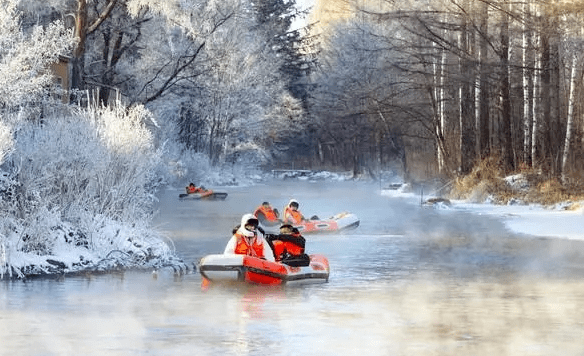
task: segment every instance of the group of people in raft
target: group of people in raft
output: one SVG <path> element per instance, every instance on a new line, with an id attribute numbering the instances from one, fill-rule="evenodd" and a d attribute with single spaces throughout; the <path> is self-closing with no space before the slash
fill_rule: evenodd
<path id="1" fill-rule="evenodd" d="M 305 239 L 293 225 L 297 225 L 306 220 L 300 211 L 298 201 L 292 199 L 285 208 L 283 218 L 280 219 L 278 210 L 272 207 L 269 202 L 264 202 L 251 214 L 245 214 L 242 218 L 241 223 L 233 230 L 233 234 L 224 251 L 225 254 L 242 254 L 256 257 L 276 262 L 282 262 L 292 266 L 309 266 L 309 257 L 305 253 Z M 259 225 L 260 221 L 266 225 L 272 225 L 280 224 L 280 234 L 266 234 Z M 204 193 L 205 187 L 197 187 L 193 182 L 186 187 L 187 194 Z"/>
<path id="2" fill-rule="evenodd" d="M 283 219 L 280 219 L 277 209 L 272 208 L 269 202 L 265 202 L 255 210 L 254 214 L 246 214 L 242 216 L 241 223 L 233 231 L 233 235 L 229 241 L 224 251 L 224 254 L 242 254 L 260 258 L 275 262 L 281 262 L 291 266 L 308 266 L 310 262 L 309 257 L 305 252 L 305 239 L 293 225 L 299 223 L 305 219 L 298 209 L 299 205 L 297 201 L 292 199 L 285 208 Z M 260 220 L 282 223 L 279 230 L 280 234 L 267 234 L 260 226 Z"/>

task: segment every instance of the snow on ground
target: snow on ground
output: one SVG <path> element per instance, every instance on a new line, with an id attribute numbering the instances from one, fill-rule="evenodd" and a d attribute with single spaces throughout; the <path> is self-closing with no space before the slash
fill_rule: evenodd
<path id="1" fill-rule="evenodd" d="M 489 203 L 472 203 L 464 201 L 458 201 L 454 200 L 447 204 L 441 203 L 433 205 L 437 209 L 472 212 L 481 215 L 487 215 L 496 216 L 501 219 L 509 230 L 516 233 L 530 235 L 540 237 L 548 237 L 569 239 L 576 240 L 584 240 L 584 211 L 582 208 L 574 210 L 566 210 L 564 204 L 558 204 L 553 207 L 546 207 L 538 205 L 497 205 Z M 395 197 L 405 197 L 422 202 L 419 194 L 413 193 L 406 185 L 402 188 L 392 189 L 384 189 L 380 194 Z M 422 199 L 425 201 L 431 197 L 427 196 Z"/>
<path id="2" fill-rule="evenodd" d="M 486 204 L 479 204 L 453 201 L 452 208 L 475 212 L 478 214 L 496 215 L 502 218 L 506 226 L 513 232 L 543 237 L 553 237 L 580 240 L 584 240 L 584 212 L 582 209 L 574 210 L 564 210 L 561 205 L 550 208 L 537 205 L 514 205 L 502 206 L 485 203 Z"/>

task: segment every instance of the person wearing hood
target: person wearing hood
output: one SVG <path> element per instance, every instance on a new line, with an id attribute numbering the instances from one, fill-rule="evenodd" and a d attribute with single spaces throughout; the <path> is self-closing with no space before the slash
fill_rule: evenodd
<path id="1" fill-rule="evenodd" d="M 265 259 L 273 262 L 275 261 L 273 252 L 268 244 L 259 230 L 259 220 L 252 214 L 246 214 L 242 216 L 241 223 L 229 241 L 224 251 L 224 254 L 241 254 Z"/>
<path id="2" fill-rule="evenodd" d="M 298 209 L 300 204 L 295 199 L 291 199 L 287 206 L 285 208 L 283 216 L 283 221 L 286 225 L 286 223 L 293 225 L 299 225 L 303 220 L 306 220 L 303 215 Z"/>

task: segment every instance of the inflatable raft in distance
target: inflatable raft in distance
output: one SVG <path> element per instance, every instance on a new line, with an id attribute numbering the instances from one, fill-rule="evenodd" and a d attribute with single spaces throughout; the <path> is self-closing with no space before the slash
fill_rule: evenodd
<path id="1" fill-rule="evenodd" d="M 224 192 L 216 192 L 212 190 L 207 190 L 201 193 L 193 193 L 189 194 L 185 193 L 179 194 L 179 199 L 184 200 L 225 200 L 227 197 L 228 193 Z"/>
<path id="2" fill-rule="evenodd" d="M 321 220 L 319 219 L 303 221 L 300 224 L 294 225 L 299 231 L 302 234 L 327 233 L 331 233 L 349 230 L 357 228 L 360 222 L 359 218 L 355 214 L 344 212 L 335 215 L 328 219 Z"/>

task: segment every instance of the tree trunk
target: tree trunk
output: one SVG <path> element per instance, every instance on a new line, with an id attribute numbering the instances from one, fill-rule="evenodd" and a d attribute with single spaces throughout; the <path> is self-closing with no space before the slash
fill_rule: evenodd
<path id="1" fill-rule="evenodd" d="M 117 0 L 109 0 L 106 6 L 96 19 L 90 24 L 89 22 L 87 4 L 87 0 L 77 0 L 77 6 L 75 26 L 75 36 L 77 40 L 77 44 L 73 52 L 71 62 L 71 83 L 72 89 L 85 89 L 84 74 L 84 61 L 86 46 L 87 36 L 95 31 L 110 15 L 117 3 Z"/>
<path id="2" fill-rule="evenodd" d="M 78 5 L 76 14 L 75 31 L 75 37 L 77 41 L 77 44 L 72 54 L 71 63 L 71 83 L 72 89 L 84 89 L 84 82 L 83 78 L 85 45 L 87 33 L 87 29 L 88 13 L 86 0 L 78 0 Z"/>
<path id="3" fill-rule="evenodd" d="M 530 103 L 530 70 L 531 66 L 528 55 L 530 41 L 529 40 L 530 35 L 527 26 L 527 21 L 530 13 L 529 9 L 530 5 L 526 1 L 523 6 L 523 10 L 525 18 L 523 22 L 522 49 L 522 72 L 523 94 L 523 162 L 529 166 L 531 165 L 530 159 L 531 145 L 531 131 L 533 119 Z"/>
<path id="4" fill-rule="evenodd" d="M 566 184 L 566 178 L 567 162 L 570 152 L 570 144 L 573 127 L 573 121 L 575 101 L 575 90 L 577 67 L 577 56 L 578 55 L 574 54 L 572 59 L 569 91 L 568 112 L 566 134 L 564 143 L 562 160 L 561 165 L 561 172 L 562 182 Z"/>
<path id="5" fill-rule="evenodd" d="M 103 41 L 104 41 L 102 53 L 102 59 L 104 63 L 104 69 L 102 74 L 101 81 L 104 84 L 110 84 L 113 79 L 113 68 L 111 68 L 110 55 L 111 29 L 107 29 L 102 33 Z M 102 85 L 99 91 L 99 97 L 100 101 L 103 105 L 107 105 L 109 98 L 109 87 Z"/>
<path id="6" fill-rule="evenodd" d="M 444 160 L 443 153 L 441 149 L 442 143 L 441 145 L 443 114 L 443 108 L 441 94 L 441 82 L 442 84 L 441 75 L 441 61 L 438 60 L 438 54 L 439 50 L 437 48 L 436 43 L 433 43 L 436 53 L 435 57 L 433 59 L 433 89 L 435 105 L 434 116 L 434 123 L 436 146 L 436 155 L 438 171 L 442 172 L 444 164 Z M 441 51 L 442 55 L 444 55 L 444 51 Z"/>
<path id="7" fill-rule="evenodd" d="M 550 126 L 551 120 L 550 116 L 551 112 L 551 89 L 550 74 L 551 68 L 550 57 L 549 32 L 543 31 L 541 37 L 541 97 L 540 97 L 542 108 L 542 118 L 541 122 L 544 129 L 543 136 L 545 139 L 541 141 L 542 143 L 541 152 L 543 155 L 542 160 L 545 164 L 545 168 L 548 172 L 551 170 L 552 162 L 551 152 L 550 148 L 551 144 L 551 128 Z M 546 30 L 549 26 L 545 26 Z"/>
<path id="8" fill-rule="evenodd" d="M 562 97 L 560 79 L 561 81 L 561 70 L 560 68 L 562 60 L 560 53 L 560 39 L 558 34 L 554 31 L 551 37 L 550 50 L 550 112 L 548 129 L 550 136 L 550 155 L 552 172 L 555 176 L 561 172 L 561 160 L 563 141 L 563 134 L 562 125 L 560 118 L 562 115 L 561 109 L 562 105 Z M 558 22 L 554 20 L 554 25 Z"/>
<path id="9" fill-rule="evenodd" d="M 541 97 L 541 77 L 542 73 L 541 69 L 541 37 L 539 33 L 536 33 L 534 40 L 534 60 L 533 88 L 532 101 L 532 122 L 533 124 L 531 132 L 532 136 L 531 143 L 531 162 L 534 167 L 537 163 L 537 155 L 538 151 L 537 146 L 537 140 L 539 132 L 540 115 Z"/>
<path id="10" fill-rule="evenodd" d="M 486 38 L 488 34 L 488 4 L 483 1 L 481 12 L 482 15 L 479 27 L 479 83 L 477 92 L 478 104 L 477 102 L 478 116 L 477 115 L 478 123 L 477 123 L 479 138 L 479 146 L 480 158 L 483 159 L 490 155 L 490 136 L 489 125 L 490 121 L 488 84 L 488 42 Z"/>
<path id="11" fill-rule="evenodd" d="M 466 19 L 464 19 L 459 37 L 459 47 L 464 54 L 459 59 L 459 69 L 461 80 L 459 90 L 459 100 L 460 152 L 460 173 L 464 175 L 468 174 L 472 169 L 475 160 L 474 149 L 475 144 L 474 135 L 475 130 L 474 123 L 472 119 L 472 91 L 471 86 L 472 80 L 467 80 L 464 78 L 469 78 L 470 65 L 466 56 L 469 51 L 468 35 Z"/>
<path id="12" fill-rule="evenodd" d="M 500 36 L 501 44 L 500 60 L 501 86 L 500 96 L 501 104 L 501 121 L 500 134 L 502 138 L 501 146 L 502 160 L 504 171 L 510 171 L 514 170 L 513 148 L 512 141 L 513 129 L 511 123 L 511 109 L 509 63 L 510 48 L 509 37 L 509 16 L 507 11 L 502 12 L 501 32 Z"/>
<path id="13" fill-rule="evenodd" d="M 439 73 L 439 115 L 440 119 L 438 136 L 439 142 L 439 148 L 438 152 L 440 153 L 439 168 L 439 173 L 443 173 L 445 168 L 445 159 L 446 161 L 445 152 L 445 128 L 446 124 L 445 103 L 446 99 L 445 90 L 445 83 L 446 51 L 443 49 L 441 49 L 441 56 Z"/>
<path id="14" fill-rule="evenodd" d="M 353 177 L 358 177 L 361 173 L 359 156 L 360 156 L 357 137 L 354 137 L 352 141 L 352 165 Z"/>

